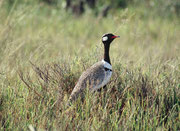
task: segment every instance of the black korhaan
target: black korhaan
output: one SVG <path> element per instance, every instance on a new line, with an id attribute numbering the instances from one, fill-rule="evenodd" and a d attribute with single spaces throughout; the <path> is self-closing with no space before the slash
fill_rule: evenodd
<path id="1" fill-rule="evenodd" d="M 88 86 L 89 90 L 89 91 L 93 92 L 101 88 L 102 87 L 106 86 L 106 85 L 110 80 L 112 73 L 112 68 L 109 53 L 110 45 L 112 41 L 116 38 L 121 37 L 119 36 L 114 35 L 111 33 L 107 33 L 102 36 L 102 42 L 104 45 L 104 59 L 96 63 L 90 67 L 90 68 L 83 72 L 79 79 L 70 96 L 68 103 L 68 105 L 75 100 L 80 96 L 82 97 L 83 96 L 85 91 Z"/>

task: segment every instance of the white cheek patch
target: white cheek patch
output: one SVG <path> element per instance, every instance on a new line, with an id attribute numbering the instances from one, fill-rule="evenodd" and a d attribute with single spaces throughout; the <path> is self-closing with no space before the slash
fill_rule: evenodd
<path id="1" fill-rule="evenodd" d="M 102 38 L 102 41 L 107 41 L 108 39 L 108 37 L 106 36 Z"/>

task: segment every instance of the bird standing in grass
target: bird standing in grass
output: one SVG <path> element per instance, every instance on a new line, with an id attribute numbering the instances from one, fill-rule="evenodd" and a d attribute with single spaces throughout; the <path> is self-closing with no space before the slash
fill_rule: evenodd
<path id="1" fill-rule="evenodd" d="M 112 68 L 109 53 L 110 45 L 112 41 L 116 38 L 121 37 L 119 36 L 114 35 L 111 33 L 107 33 L 102 36 L 102 42 L 104 45 L 104 58 L 103 60 L 96 63 L 90 67 L 90 68 L 83 72 L 79 79 L 70 96 L 68 103 L 69 104 L 74 101 L 80 96 L 82 97 L 87 89 L 88 87 L 90 92 L 93 92 L 101 88 L 101 87 L 105 87 L 106 85 L 110 80 L 112 73 Z"/>

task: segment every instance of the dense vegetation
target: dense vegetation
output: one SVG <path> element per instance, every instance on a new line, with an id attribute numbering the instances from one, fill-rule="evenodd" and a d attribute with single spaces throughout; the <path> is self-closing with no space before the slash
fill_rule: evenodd
<path id="1" fill-rule="evenodd" d="M 180 33 L 179 4 L 177 0 L 157 3 L 153 0 L 144 3 L 140 0 L 129 0 L 124 7 L 113 5 L 109 11 L 107 17 L 102 18 L 102 15 L 96 13 L 101 11 L 102 0 L 99 0 L 95 9 L 89 9 L 89 7 L 85 7 L 85 12 L 79 16 L 73 15 L 71 11 L 68 11 L 63 8 L 63 0 L 53 4 L 46 3 L 45 0 L 34 1 L 32 0 L 2 0 L 0 3 L 0 100 L 0 130 L 27 130 L 29 125 L 32 125 L 38 129 L 55 130 L 68 130 L 72 129 L 81 130 L 180 130 L 179 116 L 180 80 Z M 111 80 L 106 89 L 91 95 L 87 92 L 84 101 L 79 100 L 66 110 L 65 106 L 68 98 L 76 82 L 83 71 L 102 58 L 103 48 L 100 40 L 103 33 L 112 32 L 122 37 L 114 41 L 110 50 L 113 69 L 113 75 Z M 106 4 L 112 3 L 107 0 Z M 119 1 L 112 0 L 116 3 Z"/>

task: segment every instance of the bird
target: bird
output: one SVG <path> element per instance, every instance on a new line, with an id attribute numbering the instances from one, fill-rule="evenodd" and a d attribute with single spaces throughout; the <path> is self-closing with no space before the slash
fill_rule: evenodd
<path id="1" fill-rule="evenodd" d="M 94 92 L 102 88 L 103 87 L 105 87 L 108 82 L 109 82 L 112 75 L 112 67 L 109 54 L 110 46 L 111 42 L 115 39 L 121 37 L 116 35 L 115 35 L 111 33 L 107 33 L 102 36 L 102 42 L 104 46 L 104 58 L 100 61 L 96 63 L 89 68 L 85 71 L 83 72 L 74 88 L 75 89 L 73 89 L 68 101 L 68 105 L 70 105 L 73 101 L 77 100 L 77 98 L 81 96 L 82 97 L 84 96 L 85 92 L 87 89 L 88 87 L 88 91 L 93 92 Z"/>

